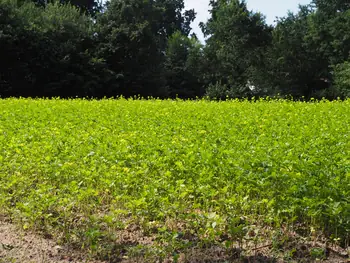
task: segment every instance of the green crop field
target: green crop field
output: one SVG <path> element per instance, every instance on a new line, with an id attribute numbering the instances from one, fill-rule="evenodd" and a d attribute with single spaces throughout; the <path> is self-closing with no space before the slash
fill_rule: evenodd
<path id="1" fill-rule="evenodd" d="M 229 251 L 240 247 L 242 254 L 254 251 L 254 246 L 268 246 L 273 252 L 291 239 L 328 242 L 343 248 L 349 247 L 350 231 L 350 101 L 316 101 L 311 103 L 276 100 L 211 102 L 204 100 L 197 101 L 165 100 L 84 100 L 0 99 L 0 212 L 25 229 L 33 230 L 66 244 L 83 249 L 100 258 L 125 257 L 140 257 L 160 260 L 171 257 L 174 263 L 181 254 L 195 247 L 221 247 Z M 130 243 L 125 237 L 125 230 L 135 237 Z M 298 249 L 291 248 L 288 255 L 292 258 Z M 313 249 L 311 256 L 317 254 Z"/>

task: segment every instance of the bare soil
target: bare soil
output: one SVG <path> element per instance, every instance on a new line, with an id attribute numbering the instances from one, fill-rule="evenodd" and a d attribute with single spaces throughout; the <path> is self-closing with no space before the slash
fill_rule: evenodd
<path id="1" fill-rule="evenodd" d="M 73 251 L 67 247 L 59 246 L 53 241 L 25 231 L 21 230 L 17 227 L 7 222 L 0 221 L 0 263 L 103 263 L 105 262 L 90 259 L 81 252 Z"/>
<path id="2" fill-rule="evenodd" d="M 0 219 L 0 263 L 112 263 L 119 262 L 123 263 L 142 262 L 153 262 L 139 257 L 135 258 L 121 257 L 106 261 L 101 261 L 91 258 L 85 253 L 63 246 L 57 245 L 53 240 L 44 238 L 34 233 L 25 231 L 10 223 Z M 307 256 L 310 247 L 303 245 L 296 248 L 300 253 L 299 257 L 291 261 L 287 261 L 267 256 L 271 253 L 268 246 L 262 246 L 254 256 L 238 257 L 239 251 L 232 251 L 231 255 L 221 248 L 215 246 L 206 248 L 193 248 L 186 251 L 186 255 L 181 253 L 177 260 L 178 263 L 195 262 L 201 263 L 206 262 L 210 263 L 239 262 L 255 263 L 260 262 L 262 263 L 273 262 L 277 263 L 282 262 L 316 262 Z M 125 233 L 118 233 L 122 240 L 119 240 L 120 244 L 151 244 L 153 240 L 145 239 L 138 229 L 130 229 Z M 328 259 L 321 261 L 331 263 L 350 263 L 350 259 L 333 249 L 328 249 Z M 168 258 L 163 263 L 175 262 L 173 258 Z M 306 255 L 302 255 L 303 250 Z"/>

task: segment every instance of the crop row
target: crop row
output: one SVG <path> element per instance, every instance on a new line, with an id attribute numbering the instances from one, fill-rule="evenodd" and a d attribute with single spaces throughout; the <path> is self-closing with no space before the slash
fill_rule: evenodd
<path id="1" fill-rule="evenodd" d="M 35 229 L 62 241 L 106 255 L 112 251 L 110 244 L 116 243 L 122 231 L 134 226 L 146 236 L 152 236 L 151 246 L 167 244 L 172 249 L 183 249 L 197 243 L 223 243 L 228 247 L 241 244 L 245 237 L 263 237 L 268 229 L 272 231 L 288 228 L 305 237 L 316 233 L 344 247 L 349 243 L 350 222 L 350 101 L 323 101 L 311 103 L 278 100 L 209 102 L 204 100 L 198 101 L 162 100 L 75 100 L 7 99 L 0 102 L 0 212 L 16 220 L 25 228 Z"/>

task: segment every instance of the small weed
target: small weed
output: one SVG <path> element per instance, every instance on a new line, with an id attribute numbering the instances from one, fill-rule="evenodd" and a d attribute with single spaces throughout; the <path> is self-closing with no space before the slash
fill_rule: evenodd
<path id="1" fill-rule="evenodd" d="M 325 249 L 321 248 L 311 248 L 310 253 L 311 258 L 315 260 L 322 260 L 326 259 L 326 254 Z"/>

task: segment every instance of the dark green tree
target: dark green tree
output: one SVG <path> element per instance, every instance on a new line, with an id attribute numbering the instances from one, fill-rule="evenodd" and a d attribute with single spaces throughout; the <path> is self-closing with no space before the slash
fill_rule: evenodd
<path id="1" fill-rule="evenodd" d="M 2 60 L 0 64 L 0 96 L 59 96 L 63 97 L 74 96 L 95 96 L 101 93 L 105 83 L 114 78 L 112 72 L 107 70 L 102 60 L 96 57 L 90 52 L 95 46 L 93 35 L 93 25 L 90 18 L 80 13 L 78 9 L 70 5 L 48 4 L 45 9 L 37 7 L 32 3 L 25 3 L 20 5 L 14 0 L 5 0 L 0 2 L 0 56 Z"/>
<path id="2" fill-rule="evenodd" d="M 183 34 L 179 31 L 176 31 L 169 39 L 167 48 L 165 65 L 166 71 L 167 89 L 169 93 L 170 97 L 191 98 L 199 97 L 204 94 L 203 83 L 201 77 L 201 67 L 203 60 L 203 45 L 194 37 L 189 37 Z"/>
<path id="3" fill-rule="evenodd" d="M 326 14 L 333 15 L 336 13 L 340 12 L 344 12 L 350 9 L 350 4 L 349 0 L 313 0 L 312 3 L 318 10 L 318 11 L 322 12 Z"/>
<path id="4" fill-rule="evenodd" d="M 350 97 L 350 61 L 345 62 L 337 65 L 333 67 L 333 72 L 334 76 L 333 78 L 334 84 L 330 92 L 330 95 L 328 92 L 327 96 L 328 95 L 334 96 L 331 98 L 335 98 L 339 97 L 343 99 L 348 98 Z"/>
<path id="5" fill-rule="evenodd" d="M 51 4 L 57 2 L 57 3 L 66 4 L 71 4 L 77 7 L 84 12 L 86 12 L 91 15 L 95 15 L 102 10 L 102 1 L 98 0 L 20 0 L 20 2 L 33 2 L 37 5 L 43 7 L 47 6 L 47 4 Z"/>
<path id="6" fill-rule="evenodd" d="M 212 0 L 211 3 L 212 8 L 211 13 L 211 17 L 207 23 L 201 25 L 204 34 L 208 37 L 205 52 L 210 66 L 206 75 L 208 83 L 220 83 L 227 86 L 230 91 L 230 96 L 248 96 L 258 90 L 260 85 L 255 85 L 255 90 L 249 89 L 247 82 L 256 83 L 258 79 L 257 68 L 264 69 L 264 54 L 271 41 L 271 36 L 272 28 L 265 23 L 265 18 L 259 13 L 255 13 L 248 10 L 245 1 L 233 0 Z"/>
<path id="7" fill-rule="evenodd" d="M 278 86 L 282 94 L 290 94 L 296 97 L 324 97 L 332 98 L 336 96 L 335 91 L 330 87 L 333 80 L 332 69 L 334 65 L 340 64 L 349 59 L 350 45 L 350 29 L 349 31 L 350 20 L 349 11 L 345 9 L 347 3 L 339 1 L 315 1 L 317 5 L 304 6 L 300 6 L 299 12 L 295 14 L 290 13 L 285 17 L 279 20 L 273 34 L 273 51 L 271 54 L 276 63 L 270 65 L 273 73 L 272 83 Z"/>
<path id="8" fill-rule="evenodd" d="M 341 63 L 349 58 L 350 48 L 350 3 L 347 1 L 317 1 L 315 12 L 309 17 L 309 29 L 310 27 L 309 39 L 322 55 L 327 59 L 330 64 L 336 64 Z"/>
<path id="9" fill-rule="evenodd" d="M 302 6 L 297 14 L 290 13 L 285 17 L 279 19 L 273 33 L 273 46 L 270 55 L 271 60 L 275 62 L 269 64 L 272 74 L 271 81 L 271 85 L 277 87 L 281 94 L 297 97 L 305 96 L 307 97 L 311 96 L 313 90 L 318 83 L 317 81 L 323 76 L 327 75 L 327 62 L 310 42 L 309 37 L 310 31 L 309 20 L 313 10 L 306 6 Z"/>
<path id="10" fill-rule="evenodd" d="M 164 66 L 166 49 L 169 37 L 178 30 L 185 34 L 190 31 L 189 23 L 194 19 L 194 12 L 189 11 L 182 14 L 183 5 L 183 0 L 164 0 L 160 1 L 146 0 L 114 0 L 108 2 L 106 12 L 99 17 L 98 22 L 99 29 L 98 34 L 99 41 L 98 54 L 105 59 L 110 69 L 117 73 L 119 77 L 118 82 L 122 88 L 117 92 L 126 96 L 136 95 L 139 94 L 145 96 L 157 96 L 164 97 L 168 96 Z"/>

